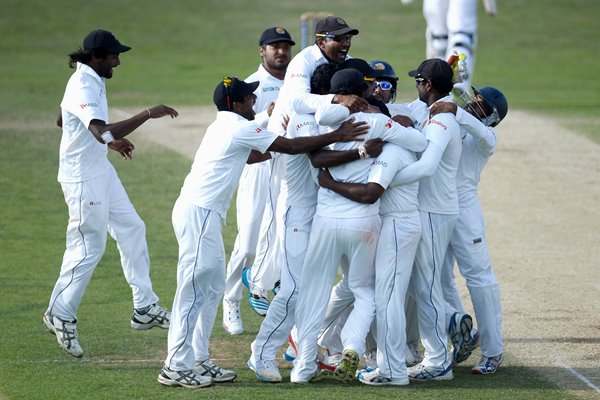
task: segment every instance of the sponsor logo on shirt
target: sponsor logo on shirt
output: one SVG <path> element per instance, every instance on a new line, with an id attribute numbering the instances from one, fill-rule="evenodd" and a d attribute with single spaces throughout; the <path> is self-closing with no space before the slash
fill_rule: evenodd
<path id="1" fill-rule="evenodd" d="M 308 79 L 308 75 L 306 74 L 291 74 L 290 78 L 301 78 Z"/>
<path id="2" fill-rule="evenodd" d="M 384 161 L 376 160 L 375 160 L 372 165 L 382 165 L 380 166 L 387 167 L 388 165 L 388 163 Z"/>
<path id="3" fill-rule="evenodd" d="M 278 87 L 263 87 L 262 90 L 263 94 L 265 92 L 273 92 L 278 91 L 281 89 Z"/>
<path id="4" fill-rule="evenodd" d="M 393 120 L 391 119 L 387 119 L 389 120 L 385 123 L 385 127 L 388 129 L 390 129 L 391 128 L 393 124 Z"/>
<path id="5" fill-rule="evenodd" d="M 90 206 L 101 205 L 102 203 L 103 202 L 95 201 L 97 202 L 91 201 L 89 203 Z"/>
<path id="6" fill-rule="evenodd" d="M 315 124 L 315 122 L 313 121 L 303 121 L 305 122 L 298 123 L 295 128 L 297 129 L 295 130 L 299 130 L 303 127 L 308 126 L 314 126 Z"/>
<path id="7" fill-rule="evenodd" d="M 86 103 L 80 104 L 81 109 L 85 109 L 87 107 L 98 107 L 98 104 L 96 103 L 90 102 L 92 103 Z"/>
<path id="8" fill-rule="evenodd" d="M 260 127 L 258 127 L 255 129 L 256 133 L 260 133 L 263 129 Z"/>
<path id="9" fill-rule="evenodd" d="M 430 119 L 429 122 L 431 124 L 435 124 L 439 126 L 445 130 L 447 130 L 447 127 L 442 123 L 441 122 L 434 119 Z"/>

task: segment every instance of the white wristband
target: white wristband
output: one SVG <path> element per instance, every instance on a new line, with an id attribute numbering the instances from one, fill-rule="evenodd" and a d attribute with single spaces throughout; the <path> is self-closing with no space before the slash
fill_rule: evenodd
<path id="1" fill-rule="evenodd" d="M 358 148 L 358 151 L 360 159 L 366 159 L 370 158 L 370 156 L 367 151 L 364 145 L 360 145 Z"/>
<path id="2" fill-rule="evenodd" d="M 111 132 L 109 131 L 105 131 L 101 136 L 101 137 L 105 144 L 109 144 L 109 143 L 114 141 L 115 139 Z"/>

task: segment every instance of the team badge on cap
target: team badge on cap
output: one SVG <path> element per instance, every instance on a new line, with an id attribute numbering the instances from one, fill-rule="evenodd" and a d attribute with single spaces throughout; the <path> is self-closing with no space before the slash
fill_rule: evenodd
<path id="1" fill-rule="evenodd" d="M 385 68 L 385 66 L 381 63 L 376 63 L 372 65 L 372 68 L 376 70 L 384 70 Z"/>
<path id="2" fill-rule="evenodd" d="M 274 30 L 279 34 L 282 35 L 286 33 L 286 30 L 284 28 L 278 27 Z"/>

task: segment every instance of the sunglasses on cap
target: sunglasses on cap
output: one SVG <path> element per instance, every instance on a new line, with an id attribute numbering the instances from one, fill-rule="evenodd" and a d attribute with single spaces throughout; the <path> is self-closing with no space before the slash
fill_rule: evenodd
<path id="1" fill-rule="evenodd" d="M 334 35 L 332 34 L 327 33 L 323 34 L 316 34 L 316 36 L 321 37 L 328 38 L 340 43 L 346 41 L 351 41 L 353 35 L 349 34 Z"/>
<path id="2" fill-rule="evenodd" d="M 416 79 L 415 77 L 415 81 L 417 86 L 422 83 L 426 82 L 427 80 L 421 77 L 417 77 Z"/>
<path id="3" fill-rule="evenodd" d="M 392 83 L 391 83 L 387 81 L 376 81 L 375 83 L 377 87 L 378 87 L 382 90 L 387 91 L 392 89 L 393 87 Z"/>

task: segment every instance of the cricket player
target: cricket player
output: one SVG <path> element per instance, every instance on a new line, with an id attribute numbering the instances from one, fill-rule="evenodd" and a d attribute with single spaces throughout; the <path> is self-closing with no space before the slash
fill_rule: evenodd
<path id="1" fill-rule="evenodd" d="M 260 236 L 263 242 L 268 242 L 269 236 L 265 233 L 270 231 L 260 229 L 266 202 L 278 194 L 272 193 L 269 183 L 272 165 L 272 161 L 246 164 L 241 177 L 236 200 L 236 209 L 238 232 L 227 268 L 226 284 L 223 301 L 223 327 L 230 335 L 237 335 L 243 333 L 243 324 L 240 312 L 240 303 L 243 291 L 242 279 L 242 268 L 251 267 L 254 261 Z M 261 85 L 254 91 L 257 98 L 255 103 L 256 121 L 265 128 L 282 85 L 286 70 L 291 58 L 292 48 L 295 44 L 288 31 L 281 27 L 273 27 L 265 30 L 259 40 L 259 53 L 262 59 L 257 71 L 244 80 L 248 82 L 259 81 Z M 251 305 L 257 294 L 250 293 Z M 261 248 L 265 247 L 265 243 L 261 243 Z"/>
<path id="2" fill-rule="evenodd" d="M 263 129 L 254 119 L 255 91 L 260 82 L 247 83 L 236 78 L 225 77 L 215 88 L 213 99 L 218 111 L 216 121 L 210 125 L 197 152 L 190 172 L 185 180 L 179 197 L 174 206 L 172 220 L 179 247 L 179 258 L 177 272 L 177 286 L 168 338 L 168 354 L 163 368 L 157 379 L 163 385 L 196 388 L 209 386 L 214 382 L 226 382 L 235 379 L 236 375 L 234 371 L 223 369 L 212 361 L 209 354 L 209 339 L 225 284 L 225 258 L 221 227 L 224 222 L 227 210 L 239 181 L 245 162 L 263 161 L 266 151 L 296 154 L 318 149 L 337 141 L 358 140 L 356 136 L 361 130 L 352 129 L 311 137 L 288 139 Z"/>
<path id="3" fill-rule="evenodd" d="M 106 156 L 108 148 L 118 152 L 127 160 L 131 158 L 134 145 L 124 138 L 149 119 L 167 116 L 177 117 L 177 110 L 161 105 L 147 109 L 126 120 L 109 123 L 106 80 L 112 78 L 114 68 L 120 65 L 120 54 L 129 51 L 130 47 L 120 43 L 110 31 L 96 30 L 89 33 L 83 41 L 83 47 L 69 55 L 69 66 L 76 69 L 68 82 L 61 104 L 61 114 L 56 123 L 62 128 L 59 160 L 58 178 L 68 207 L 69 219 L 66 236 L 66 247 L 59 276 L 51 296 L 48 308 L 43 317 L 43 321 L 50 332 L 56 335 L 59 346 L 74 357 L 83 357 L 83 350 L 79 343 L 77 331 L 77 311 L 89 281 L 105 250 L 107 232 L 116 240 L 121 257 L 121 262 L 125 278 L 132 289 L 134 309 L 130 325 L 135 329 L 149 329 L 155 326 L 169 328 L 170 312 L 157 304 L 159 299 L 153 290 L 149 274 L 150 266 L 144 224 L 130 201 L 114 168 Z"/>
<path id="4" fill-rule="evenodd" d="M 452 103 L 435 103 L 430 110 L 432 114 L 445 111 L 454 113 L 461 127 L 468 133 L 463 141 L 463 149 L 457 173 L 457 187 L 460 211 L 456 225 L 453 231 L 443 267 L 443 285 L 451 290 L 456 291 L 453 274 L 454 262 L 456 258 L 461 274 L 465 277 L 470 294 L 478 325 L 482 351 L 482 357 L 472 369 L 472 373 L 483 375 L 495 373 L 502 362 L 504 346 L 501 335 L 501 326 L 502 320 L 499 287 L 490 262 L 482 210 L 477 194 L 481 173 L 490 157 L 494 154 L 496 146 L 496 134 L 492 128 L 498 125 L 508 112 L 508 104 L 504 95 L 494 87 L 483 87 L 475 90 L 475 97 L 468 102 L 465 110 Z M 470 353 L 454 354 L 455 361 L 463 362 Z M 455 292 L 451 297 L 461 299 Z M 462 303 L 455 310 L 461 312 Z"/>
<path id="5" fill-rule="evenodd" d="M 344 255 L 349 259 L 348 282 L 355 298 L 354 307 L 341 333 L 344 348 L 342 361 L 336 370 L 338 378 L 345 381 L 353 380 L 358 363 L 358 354 L 364 353 L 364 341 L 375 313 L 374 294 L 374 271 L 373 264 L 380 224 L 378 203 L 366 205 L 351 201 L 331 191 L 319 189 L 317 207 L 304 263 L 296 312 L 296 320 L 298 332 L 298 353 L 290 378 L 293 383 L 308 382 L 317 375 L 317 337 L 323 321 L 327 303 L 340 260 Z M 351 113 L 352 117 L 359 121 L 367 121 L 370 127 L 367 139 L 377 138 L 404 146 L 414 151 L 423 151 L 427 145 L 427 141 L 417 130 L 400 126 L 384 115 L 377 113 Z M 334 74 L 331 84 L 333 94 L 351 94 L 365 98 L 367 87 L 363 74 L 355 69 L 344 69 Z M 329 169 L 336 180 L 365 183 L 368 177 L 370 161 L 364 151 L 362 159 Z M 333 126 L 341 120 L 332 119 L 326 122 L 319 109 L 316 114 L 317 123 Z M 339 150 L 360 147 L 337 143 L 332 149 Z M 346 107 L 338 106 L 346 112 L 346 119 L 351 112 Z"/>

